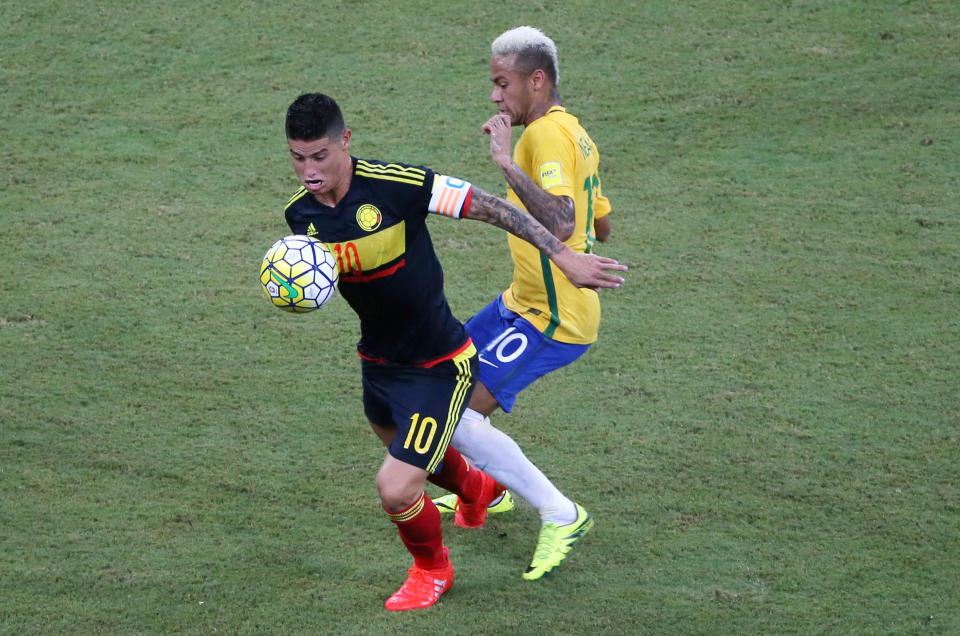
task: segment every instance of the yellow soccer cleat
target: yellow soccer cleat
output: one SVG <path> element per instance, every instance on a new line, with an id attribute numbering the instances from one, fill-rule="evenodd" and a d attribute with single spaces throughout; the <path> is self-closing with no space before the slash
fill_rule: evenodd
<path id="1" fill-rule="evenodd" d="M 561 526 L 551 522 L 544 524 L 541 528 L 535 553 L 533 558 L 523 575 L 524 580 L 537 580 L 548 574 L 562 563 L 571 549 L 593 526 L 593 519 L 583 507 L 576 503 L 577 519 L 572 523 Z"/>
<path id="2" fill-rule="evenodd" d="M 433 499 L 433 502 L 436 506 L 441 514 L 450 514 L 455 513 L 458 502 L 458 495 L 452 493 Z"/>
<path id="3" fill-rule="evenodd" d="M 490 504 L 487 509 L 488 515 L 503 513 L 514 509 L 515 505 L 512 495 L 509 490 L 505 490 L 501 498 L 493 500 L 496 502 Z M 456 512 L 458 501 L 457 495 L 451 493 L 432 500 L 442 514 L 452 514 Z"/>

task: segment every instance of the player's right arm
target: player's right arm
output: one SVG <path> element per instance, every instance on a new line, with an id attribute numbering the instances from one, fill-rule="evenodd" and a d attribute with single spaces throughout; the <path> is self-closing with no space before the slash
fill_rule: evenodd
<path id="1" fill-rule="evenodd" d="M 476 186 L 471 186 L 469 200 L 461 216 L 490 223 L 505 230 L 529 242 L 549 257 L 575 286 L 595 289 L 605 287 L 619 287 L 623 282 L 623 278 L 607 271 L 626 271 L 627 267 L 614 259 L 593 254 L 577 253 L 550 232 L 532 216 L 511 203 L 484 191 Z"/>
<path id="2" fill-rule="evenodd" d="M 508 115 L 501 113 L 490 118 L 482 127 L 483 132 L 490 135 L 490 149 L 492 158 L 503 174 L 509 186 L 517 195 L 526 208 L 546 229 L 563 242 L 572 235 L 575 228 L 575 203 L 570 197 L 553 195 L 540 187 L 514 162 L 511 153 L 511 121 Z"/>

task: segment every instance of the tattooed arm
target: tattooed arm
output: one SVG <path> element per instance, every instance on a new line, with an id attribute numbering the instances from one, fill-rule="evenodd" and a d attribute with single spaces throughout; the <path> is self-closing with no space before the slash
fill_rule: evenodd
<path id="1" fill-rule="evenodd" d="M 533 217 L 509 202 L 486 192 L 472 185 L 470 208 L 466 214 L 466 218 L 484 221 L 506 230 L 534 245 L 552 260 L 575 286 L 592 288 L 609 287 L 619 287 L 623 282 L 622 278 L 606 271 L 624 271 L 628 268 L 613 259 L 593 254 L 582 254 L 575 252 L 562 242 Z"/>
<path id="2" fill-rule="evenodd" d="M 515 192 L 526 208 L 545 228 L 562 241 L 566 240 L 572 235 L 575 225 L 575 209 L 574 202 L 570 197 L 553 195 L 538 186 L 513 160 L 511 154 L 511 121 L 508 115 L 501 113 L 490 118 L 482 127 L 482 131 L 490 135 L 490 144 L 491 156 L 500 169 L 511 189 Z"/>

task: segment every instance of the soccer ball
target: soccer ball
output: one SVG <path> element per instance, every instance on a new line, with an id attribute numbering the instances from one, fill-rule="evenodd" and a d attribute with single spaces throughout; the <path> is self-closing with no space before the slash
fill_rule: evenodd
<path id="1" fill-rule="evenodd" d="M 300 235 L 290 235 L 279 240 L 267 251 L 260 268 L 260 282 L 265 292 L 274 305 L 285 311 L 300 313 L 316 310 L 328 302 L 335 294 L 338 277 L 337 261 L 322 243 L 311 237 Z"/>

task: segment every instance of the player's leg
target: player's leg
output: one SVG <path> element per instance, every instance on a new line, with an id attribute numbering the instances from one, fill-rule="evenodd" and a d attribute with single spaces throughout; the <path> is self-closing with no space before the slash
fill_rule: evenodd
<path id="1" fill-rule="evenodd" d="M 561 564 L 572 547 L 593 526 L 593 520 L 583 508 L 565 496 L 525 455 L 513 439 L 490 424 L 489 416 L 498 406 L 507 412 L 511 410 L 517 394 L 538 378 L 573 361 L 586 351 L 586 346 L 562 344 L 548 339 L 521 317 L 505 308 L 499 298 L 494 313 L 492 304 L 468 322 L 468 330 L 483 340 L 480 357 L 479 381 L 451 442 L 483 470 L 533 505 L 541 516 L 542 525 L 535 554 L 524 575 L 524 579 L 533 580 L 540 578 Z"/>
<path id="2" fill-rule="evenodd" d="M 475 503 L 454 494 L 439 497 L 433 500 L 442 513 L 455 514 L 455 523 L 463 527 L 482 527 L 481 520 L 488 514 L 496 514 L 514 509 L 513 499 L 509 491 L 498 489 L 497 496 L 489 503 L 486 511 L 479 511 L 475 505 L 472 510 L 460 509 L 461 503 Z M 507 325 L 500 318 L 499 298 L 491 302 L 468 322 L 471 338 L 476 346 L 481 348 L 498 336 Z M 478 389 L 482 389 L 489 404 L 489 412 L 496 408 L 496 401 L 478 382 L 470 399 L 470 407 L 477 410 Z M 469 464 L 473 463 L 470 457 L 466 457 Z M 485 362 L 480 362 L 481 369 Z"/>
<path id="3" fill-rule="evenodd" d="M 574 521 L 577 516 L 576 507 L 525 455 L 513 439 L 490 424 L 489 417 L 499 406 L 507 413 L 511 410 L 517 394 L 541 376 L 567 364 L 586 352 L 587 346 L 571 345 L 565 346 L 546 338 L 528 322 L 504 306 L 499 296 L 469 320 L 466 325 L 471 337 L 480 349 L 478 374 L 479 379 L 453 439 L 453 445 L 480 468 L 530 503 L 540 514 L 542 522 L 564 524 Z"/>
<path id="4" fill-rule="evenodd" d="M 448 446 L 442 463 L 439 469 L 428 477 L 429 482 L 451 492 L 447 497 L 473 504 L 486 506 L 502 492 L 502 488 L 498 488 L 492 478 L 473 466 L 452 446 Z M 440 507 L 444 504 L 434 502 L 442 512 L 447 512 Z"/>
<path id="5" fill-rule="evenodd" d="M 418 609 L 432 605 L 453 585 L 454 575 L 447 548 L 443 547 L 439 511 L 423 490 L 428 476 L 438 471 L 449 479 L 452 468 L 444 472 L 441 467 L 445 457 L 466 464 L 459 455 L 447 452 L 454 427 L 469 397 L 476 366 L 475 350 L 471 347 L 466 355 L 428 369 L 412 368 L 403 369 L 376 367 L 368 364 L 364 368 L 364 397 L 365 409 L 375 431 L 384 442 L 389 441 L 388 454 L 378 474 L 377 485 L 384 509 L 397 528 L 405 546 L 414 558 L 414 566 L 409 570 L 407 580 L 385 605 L 390 610 Z M 396 427 L 392 436 L 384 431 L 392 426 Z"/>
<path id="6" fill-rule="evenodd" d="M 534 554 L 522 577 L 527 580 L 538 580 L 563 563 L 571 549 L 593 526 L 593 519 L 582 506 L 571 501 L 528 459 L 514 440 L 491 425 L 489 419 L 478 412 L 468 409 L 461 420 L 452 442 L 469 454 L 485 472 L 533 505 L 541 516 L 541 526 Z M 566 511 L 570 508 L 573 512 L 572 516 Z"/>
<path id="7" fill-rule="evenodd" d="M 452 446 L 447 446 L 442 461 L 437 469 L 426 478 L 431 482 L 451 492 L 454 499 L 460 498 L 469 503 L 489 500 L 490 480 L 480 470 L 474 469 L 468 461 Z M 472 391 L 472 379 L 475 373 L 475 347 L 471 347 L 449 364 L 449 370 L 457 380 L 460 391 L 459 401 L 455 405 L 458 409 L 462 409 L 463 396 L 462 387 L 469 382 L 470 386 L 468 391 Z M 375 399 L 377 388 L 372 386 L 366 388 L 365 399 L 369 415 L 388 421 L 393 417 L 390 409 Z M 391 423 L 391 427 L 381 426 L 371 421 L 370 424 L 375 433 L 388 448 L 391 444 L 396 432 L 396 427 Z M 456 417 L 460 410 L 456 410 L 451 416 Z M 461 378 L 461 368 L 466 375 Z"/>
<path id="8" fill-rule="evenodd" d="M 425 569 L 434 569 L 445 566 L 448 560 L 443 552 L 442 535 L 439 525 L 439 513 L 424 502 L 424 489 L 427 473 L 421 468 L 408 464 L 393 457 L 388 454 L 377 474 L 376 483 L 383 509 L 397 526 L 404 543 L 412 555 L 416 566 Z"/>
<path id="9" fill-rule="evenodd" d="M 428 473 L 423 469 L 406 463 L 388 454 L 385 459 L 377 476 L 377 486 L 384 511 L 396 526 L 403 543 L 414 559 L 414 565 L 409 569 L 407 578 L 403 584 L 385 603 L 386 609 L 396 611 L 426 608 L 436 603 L 440 595 L 452 587 L 454 580 L 454 571 L 449 556 L 449 550 L 443 545 L 439 511 L 423 491 Z"/>
<path id="10" fill-rule="evenodd" d="M 528 502 L 540 515 L 542 523 L 568 523 L 576 518 L 575 503 L 565 496 L 525 454 L 517 443 L 508 435 L 491 424 L 489 417 L 471 404 L 463 415 L 451 443 L 472 461 L 475 466 L 492 477 L 498 482 Z M 487 389 L 479 384 L 474 393 Z"/>
<path id="11" fill-rule="evenodd" d="M 389 369 L 365 362 L 362 367 L 364 409 L 372 429 L 388 448 L 388 453 L 377 475 L 376 482 L 383 509 L 390 521 L 396 525 L 400 538 L 415 562 L 402 586 L 385 603 L 386 608 L 393 611 L 425 608 L 434 604 L 444 592 L 452 586 L 454 576 L 448 550 L 443 545 L 439 512 L 429 498 L 423 494 L 428 474 L 427 466 L 441 449 L 434 443 L 418 445 L 417 452 L 403 451 L 403 441 L 413 433 L 412 421 L 408 416 L 409 411 L 398 397 L 412 381 L 402 370 Z"/>
<path id="12" fill-rule="evenodd" d="M 435 473 L 428 473 L 427 480 L 431 483 L 449 491 L 454 501 L 459 498 L 471 503 L 478 501 L 482 498 L 484 485 L 482 471 L 475 469 L 453 446 L 448 446 L 440 466 Z M 371 427 L 387 448 L 391 445 L 396 429 L 382 427 L 370 422 Z M 442 503 L 433 502 L 444 512 Z M 449 512 L 453 512 L 454 508 L 450 508 Z"/>

